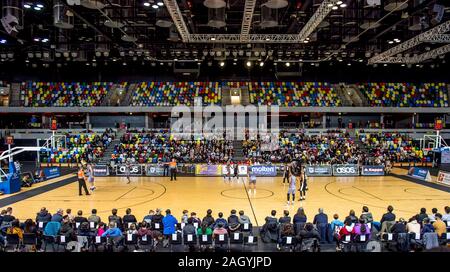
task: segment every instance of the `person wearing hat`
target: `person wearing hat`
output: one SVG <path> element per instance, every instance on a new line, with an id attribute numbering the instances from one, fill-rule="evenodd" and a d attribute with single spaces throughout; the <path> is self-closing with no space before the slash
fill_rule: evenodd
<path id="1" fill-rule="evenodd" d="M 86 195 L 90 195 L 86 185 L 86 177 L 84 171 L 83 166 L 80 166 L 77 174 L 78 178 L 78 182 L 79 194 L 81 197 L 82 193 L 82 187 L 84 190 Z"/>

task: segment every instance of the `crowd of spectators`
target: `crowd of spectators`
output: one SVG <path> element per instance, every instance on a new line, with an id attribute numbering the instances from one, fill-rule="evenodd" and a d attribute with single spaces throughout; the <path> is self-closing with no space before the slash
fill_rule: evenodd
<path id="1" fill-rule="evenodd" d="M 111 159 L 114 163 L 151 163 L 168 162 L 173 158 L 182 163 L 197 163 L 201 162 L 205 163 L 216 163 L 227 162 L 233 158 L 233 146 L 231 141 L 225 140 L 221 137 L 210 139 L 200 138 L 202 139 L 195 139 L 192 137 L 189 139 L 179 139 L 167 132 L 149 132 L 142 131 L 138 132 L 127 132 L 122 136 L 120 144 L 115 146 Z"/>
<path id="2" fill-rule="evenodd" d="M 53 215 L 43 206 L 34 219 L 30 218 L 22 222 L 14 216 L 13 208 L 9 207 L 0 213 L 0 246 L 5 247 L 5 241 L 14 237 L 18 245 L 16 250 L 24 250 L 20 245 L 29 235 L 37 239 L 27 250 L 38 251 L 46 250 L 48 245 L 62 244 L 67 251 L 88 251 L 102 244 L 104 250 L 136 250 L 142 245 L 136 241 L 151 241 L 154 248 L 167 247 L 175 234 L 198 236 L 207 235 L 214 237 L 221 235 L 230 236 L 234 233 L 244 233 L 249 236 L 258 233 L 252 227 L 250 218 L 242 211 L 231 210 L 227 218 L 219 211 L 216 218 L 209 208 L 202 219 L 194 212 L 183 211 L 178 220 L 168 208 L 163 214 L 161 209 L 151 210 L 139 221 L 129 207 L 122 218 L 114 208 L 108 218 L 101 218 L 93 208 L 88 216 L 80 209 L 74 215 L 71 209 L 58 209 Z M 321 207 L 311 221 L 301 206 L 292 218 L 286 209 L 280 218 L 277 218 L 277 212 L 273 209 L 270 215 L 265 218 L 265 222 L 259 230 L 259 236 L 264 243 L 275 242 L 280 250 L 284 245 L 292 246 L 292 238 L 303 246 L 302 250 L 309 250 L 327 243 L 336 243 L 336 251 L 347 250 L 351 242 L 364 242 L 385 240 L 383 234 L 392 234 L 397 236 L 396 250 L 401 251 L 432 249 L 449 242 L 447 225 L 450 220 L 450 207 L 446 206 L 441 214 L 436 207 L 429 214 L 425 208 L 407 220 L 397 217 L 392 206 L 388 206 L 385 214 L 377 222 L 367 206 L 363 206 L 361 213 L 358 217 L 353 209 L 342 221 L 338 214 L 334 214 L 332 220 Z M 197 250 L 197 246 L 190 244 L 189 250 Z M 404 235 L 411 237 L 404 241 L 399 239 Z M 291 243 L 286 243 L 286 237 L 291 237 Z M 101 238 L 106 238 L 104 244 Z"/>

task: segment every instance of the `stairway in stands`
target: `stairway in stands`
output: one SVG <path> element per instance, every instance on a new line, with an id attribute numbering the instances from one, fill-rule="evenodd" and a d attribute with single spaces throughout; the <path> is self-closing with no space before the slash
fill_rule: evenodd
<path id="1" fill-rule="evenodd" d="M 99 159 L 98 164 L 105 164 L 109 165 L 111 156 L 113 154 L 115 146 L 120 144 L 120 140 L 124 134 L 125 132 L 125 130 L 119 130 L 116 134 L 115 138 L 104 152 L 102 157 Z"/>
<path id="2" fill-rule="evenodd" d="M 124 95 L 123 99 L 120 104 L 122 106 L 130 106 L 131 98 L 132 100 L 132 95 L 133 95 L 135 91 L 138 86 L 139 85 L 135 83 L 131 83 L 126 90 L 125 97 Z"/>
<path id="3" fill-rule="evenodd" d="M 10 93 L 10 97 L 9 102 L 10 100 L 9 106 L 15 107 L 20 106 L 22 105 L 20 99 L 20 83 L 12 83 L 11 86 Z"/>
<path id="4" fill-rule="evenodd" d="M 354 140 L 354 144 L 356 145 L 357 149 L 361 151 L 364 154 L 369 154 L 370 152 L 370 151 L 365 144 L 361 141 L 359 137 L 356 136 L 355 131 L 356 130 L 349 130 L 350 137 Z"/>
<path id="5" fill-rule="evenodd" d="M 241 140 L 235 140 L 233 143 L 234 155 L 233 159 L 237 161 L 240 161 L 245 159 L 244 153 L 243 150 L 243 144 Z"/>

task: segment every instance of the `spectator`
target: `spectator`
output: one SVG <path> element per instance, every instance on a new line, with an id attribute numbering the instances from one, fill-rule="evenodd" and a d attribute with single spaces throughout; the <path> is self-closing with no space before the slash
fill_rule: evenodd
<path id="1" fill-rule="evenodd" d="M 436 221 L 435 217 L 438 211 L 438 209 L 436 208 L 432 208 L 432 214 L 431 214 L 428 216 L 430 220 L 431 224 L 432 223 Z"/>
<path id="2" fill-rule="evenodd" d="M 149 212 L 143 219 L 143 221 L 149 224 L 153 223 L 152 222 L 152 219 L 154 215 L 155 212 L 153 210 L 149 210 Z"/>
<path id="3" fill-rule="evenodd" d="M 105 237 L 109 237 L 113 238 L 118 237 L 122 237 L 122 231 L 117 227 L 115 222 L 113 221 L 112 220 L 109 224 L 109 228 L 100 236 Z"/>
<path id="4" fill-rule="evenodd" d="M 213 238 L 217 236 L 215 235 L 223 235 L 228 234 L 228 232 L 226 228 L 225 227 L 224 223 L 221 221 L 217 220 L 215 230 L 214 228 L 213 234 Z"/>
<path id="5" fill-rule="evenodd" d="M 70 222 L 73 223 L 74 221 L 74 217 L 71 212 L 71 209 L 67 209 L 66 212 L 66 213 L 68 217 Z"/>
<path id="6" fill-rule="evenodd" d="M 291 217 L 289 216 L 289 212 L 288 210 L 284 210 L 283 215 L 284 216 L 280 217 L 278 222 L 281 224 L 290 224 L 291 222 Z"/>
<path id="7" fill-rule="evenodd" d="M 344 227 L 340 229 L 339 234 L 339 240 L 341 241 L 343 240 L 345 236 L 354 234 L 353 233 L 353 229 L 351 221 L 346 221 Z"/>
<path id="8" fill-rule="evenodd" d="M 135 216 L 131 214 L 131 210 L 132 209 L 128 208 L 127 207 L 126 214 L 123 218 L 123 222 L 126 226 L 127 225 L 130 223 L 137 223 L 137 220 Z"/>
<path id="9" fill-rule="evenodd" d="M 369 227 L 365 220 L 366 219 L 360 218 L 358 223 L 355 224 L 353 231 L 355 235 L 368 235 L 369 237 L 368 239 L 370 239 L 370 235 L 371 232 Z"/>
<path id="10" fill-rule="evenodd" d="M 13 221 L 16 219 L 13 215 L 12 216 L 13 211 L 12 207 L 8 207 L 6 210 L 6 214 L 3 215 L 3 219 L 0 225 L 3 224 L 8 225 Z"/>
<path id="11" fill-rule="evenodd" d="M 299 236 L 300 240 L 315 238 L 319 240 L 319 242 L 321 238 L 318 231 L 314 229 L 314 225 L 311 223 L 306 223 L 304 229 L 300 231 Z"/>
<path id="12" fill-rule="evenodd" d="M 305 213 L 303 208 L 301 207 L 299 207 L 296 214 L 294 215 L 293 219 L 293 223 L 296 224 L 305 224 L 307 221 L 307 217 Z"/>
<path id="13" fill-rule="evenodd" d="M 358 218 L 356 217 L 355 212 L 354 210 L 350 210 L 349 215 L 345 218 L 344 223 L 345 223 L 350 220 L 351 224 L 356 224 L 358 222 Z"/>
<path id="14" fill-rule="evenodd" d="M 7 228 L 6 233 L 7 234 L 13 235 L 17 235 L 21 241 L 22 239 L 23 241 L 23 231 L 20 227 L 20 223 L 19 220 L 15 219 L 11 222 L 11 226 Z"/>
<path id="15" fill-rule="evenodd" d="M 435 230 L 433 226 L 430 222 L 430 219 L 427 217 L 423 219 L 422 226 L 422 232 L 421 232 L 422 234 L 427 233 L 431 233 L 435 232 Z"/>
<path id="16" fill-rule="evenodd" d="M 153 238 L 153 234 L 150 228 L 149 229 L 150 224 L 144 221 L 138 231 L 138 236 L 141 237 L 145 236 Z"/>
<path id="17" fill-rule="evenodd" d="M 390 232 L 391 233 L 397 234 L 400 233 L 406 233 L 406 223 L 404 219 L 402 218 L 401 218 L 391 227 Z"/>
<path id="18" fill-rule="evenodd" d="M 165 215 L 162 221 L 163 227 L 163 235 L 167 238 L 172 234 L 174 234 L 176 231 L 175 225 L 176 226 L 178 222 L 176 218 L 172 215 L 170 209 L 167 209 L 166 212 L 166 217 Z M 164 247 L 167 247 L 168 245 L 168 240 L 166 239 L 164 242 Z"/>
<path id="19" fill-rule="evenodd" d="M 188 214 L 188 210 L 183 210 L 183 214 L 181 218 L 181 223 L 183 223 L 187 224 L 188 222 L 189 215 Z"/>
<path id="20" fill-rule="evenodd" d="M 97 211 L 96 209 L 92 209 L 91 214 L 88 218 L 89 223 L 90 222 L 94 222 L 95 224 L 99 224 L 101 222 L 101 218 L 97 215 Z"/>
<path id="21" fill-rule="evenodd" d="M 122 228 L 123 224 L 122 219 L 121 217 L 117 215 L 118 210 L 114 208 L 113 210 L 112 208 L 112 215 L 109 216 L 108 219 L 109 222 L 114 222 L 116 227 L 118 228 Z"/>
<path id="22" fill-rule="evenodd" d="M 101 222 L 100 221 L 97 228 L 97 232 L 96 235 L 98 236 L 102 236 L 103 234 L 103 232 L 104 234 L 106 230 L 106 226 L 105 223 Z"/>
<path id="23" fill-rule="evenodd" d="M 383 214 L 383 215 L 380 221 L 380 224 L 382 224 L 386 221 L 395 221 L 396 217 L 394 213 L 393 212 L 394 209 L 393 206 L 389 205 L 387 208 L 387 213 Z"/>
<path id="24" fill-rule="evenodd" d="M 182 231 L 184 236 L 189 234 L 194 235 L 196 234 L 196 229 L 193 224 L 193 219 L 188 217 L 187 222 Z"/>
<path id="25" fill-rule="evenodd" d="M 3 219 L 4 217 L 7 213 L 7 211 L 5 210 L 1 210 L 0 215 L 0 225 L 1 227 L 3 223 Z"/>
<path id="26" fill-rule="evenodd" d="M 245 215 L 243 210 L 240 210 L 239 213 L 239 223 L 242 224 L 249 224 L 251 223 L 250 218 L 246 215 Z"/>
<path id="27" fill-rule="evenodd" d="M 37 215 L 36 218 L 36 222 L 41 222 L 46 223 L 51 221 L 52 216 L 47 210 L 44 206 Z"/>
<path id="28" fill-rule="evenodd" d="M 138 233 L 137 228 L 136 230 L 136 225 L 135 223 L 131 223 L 130 221 L 130 226 L 126 232 L 127 235 L 137 235 Z"/>
<path id="29" fill-rule="evenodd" d="M 422 223 L 425 218 L 429 218 L 428 214 L 426 212 L 426 208 L 422 208 L 421 207 L 420 212 L 418 216 L 417 221 L 422 224 Z"/>
<path id="30" fill-rule="evenodd" d="M 233 232 L 239 229 L 240 228 L 240 224 L 238 216 L 236 214 L 236 210 L 234 209 L 232 209 L 230 213 L 231 213 L 227 220 L 228 222 L 228 227 L 231 232 Z"/>
<path id="31" fill-rule="evenodd" d="M 203 222 L 200 228 L 197 229 L 197 234 L 200 235 L 212 235 L 213 231 L 212 230 L 208 224 L 207 222 Z"/>
<path id="32" fill-rule="evenodd" d="M 323 208 L 319 208 L 318 212 L 320 212 L 316 215 L 315 216 L 313 222 L 313 224 L 317 225 L 320 224 L 328 224 L 328 215 L 323 212 Z"/>
<path id="33" fill-rule="evenodd" d="M 338 234 L 340 229 L 344 226 L 344 224 L 343 222 L 339 220 L 339 218 L 338 214 L 334 214 L 333 217 L 333 219 L 330 224 L 330 227 L 333 232 Z"/>
<path id="34" fill-rule="evenodd" d="M 61 223 L 63 218 L 63 209 L 58 209 L 56 213 L 52 216 L 51 221 L 56 222 L 57 222 Z"/>
<path id="35" fill-rule="evenodd" d="M 435 216 L 435 221 L 436 222 L 432 223 L 433 228 L 434 226 L 435 231 L 438 235 L 438 237 L 439 237 L 443 236 L 441 235 L 447 232 L 447 228 L 446 224 L 442 221 L 442 216 L 440 213 L 436 213 Z M 431 223 L 431 218 L 430 221 Z"/>
<path id="36" fill-rule="evenodd" d="M 362 210 L 362 214 L 361 214 L 360 218 L 364 219 L 365 223 L 367 224 L 371 224 L 373 221 L 373 217 L 371 212 L 369 212 L 369 208 L 367 206 L 363 206 Z"/>
<path id="37" fill-rule="evenodd" d="M 83 216 L 83 214 L 82 210 L 80 210 L 77 212 L 77 216 L 74 218 L 74 222 L 77 223 L 81 223 L 79 224 L 86 222 L 88 222 L 87 218 Z"/>
<path id="38" fill-rule="evenodd" d="M 406 231 L 409 233 L 415 233 L 420 234 L 421 232 L 421 226 L 418 222 L 417 219 L 418 215 L 414 216 L 410 219 L 406 226 Z"/>
<path id="39" fill-rule="evenodd" d="M 159 223 L 159 224 L 163 224 L 163 221 L 164 217 L 161 212 L 161 209 L 157 208 L 155 214 L 154 216 L 153 214 L 152 220 L 152 224 Z"/>
<path id="40" fill-rule="evenodd" d="M 66 238 L 73 237 L 71 236 L 75 233 L 74 232 L 72 225 L 68 216 L 69 215 L 64 215 L 62 219 L 62 223 L 60 231 L 60 235 L 65 236 Z"/>
<path id="41" fill-rule="evenodd" d="M 443 214 L 442 219 L 444 221 L 449 222 L 450 220 L 450 206 L 447 206 L 443 209 L 445 210 L 445 214 Z"/>
<path id="42" fill-rule="evenodd" d="M 196 212 L 191 212 L 190 219 L 191 217 L 194 225 L 197 224 L 197 227 L 203 225 L 200 223 L 202 223 L 200 218 L 198 218 Z"/>
<path id="43" fill-rule="evenodd" d="M 213 210 L 209 209 L 208 208 L 206 216 L 203 218 L 202 222 L 206 223 L 207 225 L 211 227 L 215 222 L 214 218 L 212 216 L 212 211 Z"/>
<path id="44" fill-rule="evenodd" d="M 216 220 L 214 224 L 214 229 L 218 227 L 218 224 L 220 223 L 222 224 L 224 228 L 228 228 L 228 222 L 223 217 L 223 213 L 221 212 L 218 213 L 218 218 Z"/>

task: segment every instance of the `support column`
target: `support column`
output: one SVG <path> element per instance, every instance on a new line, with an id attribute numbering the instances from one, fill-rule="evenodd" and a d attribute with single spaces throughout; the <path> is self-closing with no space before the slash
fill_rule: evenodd
<path id="1" fill-rule="evenodd" d="M 147 130 L 149 127 L 149 113 L 145 113 L 145 129 Z"/>
<path id="2" fill-rule="evenodd" d="M 380 126 L 381 128 L 385 128 L 384 124 L 383 126 L 384 122 L 384 114 L 381 114 L 380 119 Z"/>
<path id="3" fill-rule="evenodd" d="M 328 114 L 324 113 L 322 119 L 322 128 L 325 129 L 326 129 L 326 119 L 327 115 Z"/>
<path id="4" fill-rule="evenodd" d="M 86 122 L 85 120 L 86 124 L 86 129 L 90 129 L 90 114 L 88 113 L 86 113 Z"/>

